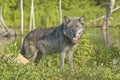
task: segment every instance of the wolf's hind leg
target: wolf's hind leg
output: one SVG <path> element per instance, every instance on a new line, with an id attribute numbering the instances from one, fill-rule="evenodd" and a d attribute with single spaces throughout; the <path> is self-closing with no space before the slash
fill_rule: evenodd
<path id="1" fill-rule="evenodd" d="M 38 51 L 36 47 L 34 45 L 30 45 L 29 48 L 28 55 L 30 55 L 29 59 L 30 57 L 30 60 L 34 62 L 37 56 Z"/>
<path id="2" fill-rule="evenodd" d="M 43 55 L 41 52 L 38 52 L 34 62 L 36 63 L 40 63 L 39 62 Z"/>

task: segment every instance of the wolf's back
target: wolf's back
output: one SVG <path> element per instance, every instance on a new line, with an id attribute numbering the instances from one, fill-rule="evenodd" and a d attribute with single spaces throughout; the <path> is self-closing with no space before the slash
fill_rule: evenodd
<path id="1" fill-rule="evenodd" d="M 42 28 L 35 29 L 29 32 L 24 39 L 21 49 L 20 53 L 23 55 L 24 55 L 27 53 L 25 52 L 30 53 L 25 50 L 29 48 L 28 44 L 32 42 L 35 46 L 36 45 L 39 39 L 43 38 L 44 36 L 49 34 L 53 32 L 56 28 L 57 27 L 51 27 L 53 28 L 40 29 Z"/>

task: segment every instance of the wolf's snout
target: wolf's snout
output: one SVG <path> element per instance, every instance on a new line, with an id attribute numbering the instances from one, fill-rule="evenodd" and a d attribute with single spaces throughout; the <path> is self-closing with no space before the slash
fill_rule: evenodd
<path id="1" fill-rule="evenodd" d="M 76 36 L 76 32 L 74 32 L 73 34 L 74 38 Z"/>

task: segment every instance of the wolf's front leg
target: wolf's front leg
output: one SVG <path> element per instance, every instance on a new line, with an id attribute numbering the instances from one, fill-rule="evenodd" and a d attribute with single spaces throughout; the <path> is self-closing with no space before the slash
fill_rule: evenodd
<path id="1" fill-rule="evenodd" d="M 71 70 L 73 67 L 73 56 L 72 51 L 69 51 L 68 54 L 69 60 L 69 64 Z"/>
<path id="2" fill-rule="evenodd" d="M 63 69 L 64 65 L 65 54 L 66 53 L 62 52 L 60 54 L 60 65 L 61 71 Z"/>

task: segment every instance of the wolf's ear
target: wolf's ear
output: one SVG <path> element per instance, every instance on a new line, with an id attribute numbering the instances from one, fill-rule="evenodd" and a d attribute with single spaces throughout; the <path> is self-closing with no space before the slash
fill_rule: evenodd
<path id="1" fill-rule="evenodd" d="M 84 19 L 84 15 L 78 19 L 80 23 L 84 24 L 85 20 Z"/>
<path id="2" fill-rule="evenodd" d="M 70 21 L 70 19 L 66 16 L 64 16 L 64 19 L 65 23 L 69 23 Z"/>

